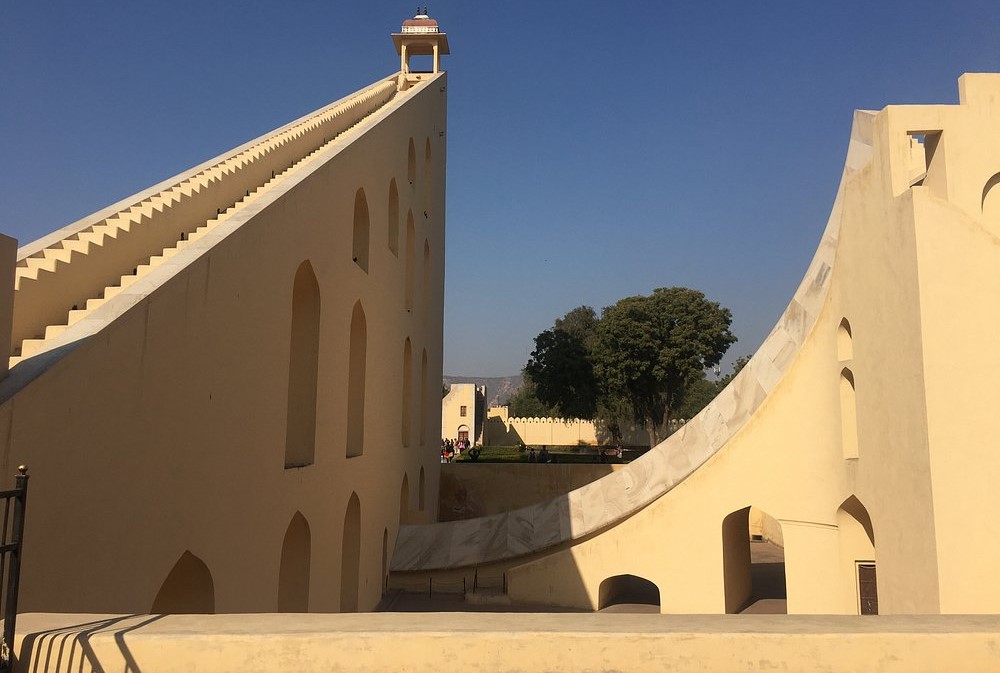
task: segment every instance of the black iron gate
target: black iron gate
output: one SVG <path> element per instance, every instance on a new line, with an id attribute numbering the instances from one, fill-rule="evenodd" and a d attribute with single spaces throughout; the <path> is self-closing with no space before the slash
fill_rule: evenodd
<path id="1" fill-rule="evenodd" d="M 3 632 L 0 644 L 0 673 L 6 673 L 11 670 L 13 657 L 12 651 L 16 624 L 18 592 L 26 497 L 28 480 L 27 470 L 25 466 L 19 466 L 14 489 L 0 492 L 4 512 L 0 534 L 0 602 L 3 606 Z"/>

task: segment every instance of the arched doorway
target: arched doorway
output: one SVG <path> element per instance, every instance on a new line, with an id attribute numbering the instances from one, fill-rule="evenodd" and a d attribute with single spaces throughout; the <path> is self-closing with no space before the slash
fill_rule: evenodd
<path id="1" fill-rule="evenodd" d="M 398 522 L 400 526 L 408 523 L 409 517 L 409 498 L 408 475 L 404 473 L 400 490 L 399 509 L 399 518 Z"/>
<path id="2" fill-rule="evenodd" d="M 314 459 L 318 370 L 320 341 L 320 315 L 321 305 L 319 285 L 309 260 L 300 263 L 293 282 L 292 303 L 292 318 L 290 342 L 286 426 L 285 468 L 301 467 L 312 464 Z"/>
<path id="3" fill-rule="evenodd" d="M 658 587 L 651 581 L 641 577 L 629 574 L 624 574 L 607 578 L 600 584 L 598 609 L 602 611 L 618 606 L 615 612 L 659 612 L 660 600 L 660 593 Z M 655 610 L 646 608 L 646 606 L 655 606 Z"/>
<path id="4" fill-rule="evenodd" d="M 756 508 L 746 507 L 726 515 L 722 525 L 725 604 L 726 613 L 787 613 L 787 606 L 784 555 L 780 525 L 775 518 Z"/>
<path id="5" fill-rule="evenodd" d="M 460 441 L 468 441 L 469 437 L 469 426 L 464 424 L 463 424 L 458 427 L 457 432 L 457 439 Z"/>
<path id="6" fill-rule="evenodd" d="M 341 573 L 341 589 L 340 612 L 356 612 L 358 608 L 361 541 L 361 521 L 360 502 L 356 493 L 352 493 L 345 513 L 343 533 Z"/>
<path id="7" fill-rule="evenodd" d="M 875 538 L 872 522 L 867 510 L 853 494 L 841 504 L 837 512 L 837 522 L 840 545 L 845 611 L 850 614 L 873 615 L 878 614 Z"/>
<path id="8" fill-rule="evenodd" d="M 215 612 L 214 582 L 210 571 L 205 563 L 189 551 L 185 551 L 174 565 L 156 594 L 150 612 L 156 614 L 210 614 Z"/>
<path id="9" fill-rule="evenodd" d="M 279 570 L 278 591 L 278 612 L 308 612 L 311 557 L 311 533 L 307 521 L 300 512 L 295 512 L 286 530 L 282 546 Z"/>

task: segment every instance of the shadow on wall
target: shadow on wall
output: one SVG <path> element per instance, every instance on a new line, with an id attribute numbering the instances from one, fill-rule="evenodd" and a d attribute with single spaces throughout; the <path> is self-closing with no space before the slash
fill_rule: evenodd
<path id="1" fill-rule="evenodd" d="M 660 593 L 656 584 L 644 578 L 629 574 L 610 577 L 601 582 L 599 589 L 599 600 L 598 609 L 603 610 L 609 607 L 622 604 L 660 606 Z"/>
<path id="2" fill-rule="evenodd" d="M 438 511 L 439 521 L 451 521 L 498 514 L 537 504 L 561 496 L 603 477 L 616 469 L 612 464 L 577 464 L 563 463 L 546 465 L 539 470 L 537 465 L 518 463 L 489 463 L 465 464 L 446 464 L 441 466 Z"/>
<path id="3" fill-rule="evenodd" d="M 32 662 L 32 670 L 56 673 L 84 671 L 106 671 L 107 656 L 102 664 L 90 643 L 90 638 L 97 633 L 114 632 L 114 640 L 122 658 L 122 670 L 132 673 L 143 673 L 141 668 L 125 642 L 125 635 L 162 619 L 164 615 L 128 615 L 72 625 L 62 628 L 25 635 L 14 665 L 15 670 L 23 669 L 19 662 Z M 121 629 L 113 629 L 117 625 L 123 625 Z"/>
<path id="4" fill-rule="evenodd" d="M 185 551 L 170 571 L 160 588 L 152 604 L 151 612 L 159 614 L 210 614 L 215 612 L 214 580 L 206 564 L 199 558 L 189 551 Z"/>
<path id="5" fill-rule="evenodd" d="M 487 421 L 489 425 L 487 433 L 488 438 L 487 445 L 508 446 L 515 446 L 525 444 L 522 437 L 513 424 L 509 425 L 496 418 L 492 418 Z"/>

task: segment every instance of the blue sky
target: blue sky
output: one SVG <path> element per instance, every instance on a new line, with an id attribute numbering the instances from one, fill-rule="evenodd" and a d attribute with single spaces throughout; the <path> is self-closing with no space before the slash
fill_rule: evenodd
<path id="1" fill-rule="evenodd" d="M 738 341 L 726 361 L 756 349 L 790 298 L 822 233 L 839 180 L 853 108 L 878 109 L 888 104 L 957 102 L 957 77 L 964 71 L 1000 71 L 1000 2 L 905 2 L 547 2 L 440 0 L 428 5 L 449 35 L 449 114 L 445 373 L 496 377 L 519 372 L 532 348 L 532 337 L 580 303 L 600 309 L 622 297 L 676 284 L 697 288 L 732 310 Z M 388 36 L 417 6 L 407 2 L 234 1 L 108 2 L 7 2 L 0 6 L 0 127 L 0 230 L 25 243 L 392 73 L 399 64 Z"/>

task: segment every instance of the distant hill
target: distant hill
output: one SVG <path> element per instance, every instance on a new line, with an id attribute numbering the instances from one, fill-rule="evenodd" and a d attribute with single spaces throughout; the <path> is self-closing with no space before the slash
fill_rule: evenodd
<path id="1" fill-rule="evenodd" d="M 474 383 L 479 386 L 485 385 L 487 389 L 487 406 L 497 406 L 505 404 L 522 384 L 522 375 L 504 377 L 477 377 L 443 376 L 443 384 L 446 389 L 453 383 Z"/>

